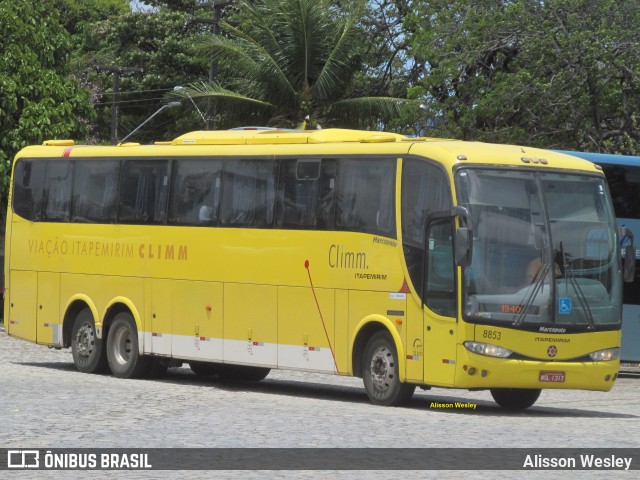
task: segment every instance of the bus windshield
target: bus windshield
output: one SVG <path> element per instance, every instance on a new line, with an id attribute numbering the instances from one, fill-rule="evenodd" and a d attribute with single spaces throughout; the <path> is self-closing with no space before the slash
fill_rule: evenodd
<path id="1" fill-rule="evenodd" d="M 614 328 L 620 323 L 622 285 L 613 211 L 608 197 L 604 178 L 573 174 L 467 168 L 459 170 L 457 176 L 459 204 L 468 208 L 473 229 L 472 263 L 463 270 L 463 309 L 465 321 L 512 326 L 559 332 Z"/>

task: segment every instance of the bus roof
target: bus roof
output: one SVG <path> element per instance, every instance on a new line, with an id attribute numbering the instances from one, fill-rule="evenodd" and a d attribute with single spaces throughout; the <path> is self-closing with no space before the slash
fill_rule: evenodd
<path id="1" fill-rule="evenodd" d="M 581 159 L 572 152 L 557 152 L 529 147 L 422 137 L 411 137 L 389 132 L 355 130 L 330 128 L 319 130 L 302 130 L 254 129 L 189 132 L 168 142 L 157 142 L 153 145 L 141 145 L 137 143 L 126 143 L 115 146 L 96 146 L 76 145 L 72 140 L 47 140 L 40 146 L 25 147 L 17 157 L 125 157 L 133 154 L 141 156 L 156 156 L 162 148 L 162 155 L 211 155 L 213 146 L 217 155 L 238 155 L 238 146 L 243 146 L 241 155 L 292 155 L 307 154 L 312 156 L 337 154 L 350 155 L 394 154 L 401 155 L 412 153 L 441 162 L 448 168 L 456 164 L 480 164 L 514 166 L 533 166 L 572 169 L 595 172 L 599 171 L 590 161 Z"/>
<path id="2" fill-rule="evenodd" d="M 231 145 L 254 144 L 306 144 L 351 142 L 364 143 L 384 143 L 411 140 L 409 137 L 389 132 L 368 131 L 341 129 L 331 129 L 317 130 L 264 130 L 258 129 L 190 132 L 174 139 L 170 144 L 175 145 Z"/>

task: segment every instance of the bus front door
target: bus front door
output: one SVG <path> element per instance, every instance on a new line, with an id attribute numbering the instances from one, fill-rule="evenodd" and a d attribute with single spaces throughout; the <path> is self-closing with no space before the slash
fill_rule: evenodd
<path id="1" fill-rule="evenodd" d="M 424 370 L 424 383 L 442 386 L 450 386 L 454 384 L 456 366 L 457 330 L 457 304 L 456 271 L 453 254 L 453 238 L 454 226 L 452 217 L 448 217 L 431 221 L 427 227 L 426 246 L 426 270 L 423 295 L 424 303 L 424 316 L 425 334 L 424 349 L 425 353 Z"/>

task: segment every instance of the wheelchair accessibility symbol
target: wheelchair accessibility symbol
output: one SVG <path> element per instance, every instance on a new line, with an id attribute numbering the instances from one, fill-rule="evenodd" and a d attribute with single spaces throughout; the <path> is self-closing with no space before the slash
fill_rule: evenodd
<path id="1" fill-rule="evenodd" d="M 571 298 L 570 298 L 563 297 L 559 298 L 559 314 L 570 314 L 571 312 Z"/>

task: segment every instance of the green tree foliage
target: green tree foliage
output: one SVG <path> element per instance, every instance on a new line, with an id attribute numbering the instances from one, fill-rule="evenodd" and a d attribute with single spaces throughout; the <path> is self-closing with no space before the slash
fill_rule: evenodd
<path id="1" fill-rule="evenodd" d="M 638 153 L 640 136 L 637 127 L 640 104 L 640 2 L 612 0 L 480 0 L 474 2 L 434 0 L 416 2 L 406 22 L 412 54 L 425 60 L 419 84 L 425 107 L 430 115 L 425 123 L 438 134 L 463 138 L 581 150 Z"/>
<path id="2" fill-rule="evenodd" d="M 389 95 L 405 97 L 413 101 L 403 103 L 400 110 L 389 123 L 385 124 L 385 129 L 395 130 L 405 134 L 423 134 L 424 126 L 420 108 L 422 88 L 416 87 L 424 60 L 418 55 L 411 55 L 408 39 L 411 33 L 405 19 L 412 11 L 414 0 L 367 0 L 367 11 L 363 24 L 368 41 L 363 63 L 366 68 L 359 77 L 364 76 L 369 85 L 376 85 Z M 416 28 L 420 29 L 423 25 L 417 24 Z"/>
<path id="3" fill-rule="evenodd" d="M 215 106 L 219 127 L 253 124 L 266 124 L 282 127 L 294 127 L 302 124 L 306 116 L 311 116 L 311 125 L 354 127 L 374 127 L 398 114 L 402 100 L 398 98 L 366 95 L 365 82 L 357 76 L 364 66 L 363 53 L 367 46 L 367 38 L 359 26 L 364 10 L 363 2 L 351 2 L 340 8 L 330 0 L 267 0 L 253 1 L 241 0 L 236 3 L 239 27 L 223 21 L 221 26 L 224 36 L 210 36 L 200 45 L 203 57 L 208 62 L 213 61 L 219 64 L 219 81 L 194 83 L 182 96 L 189 95 L 205 108 L 211 98 Z"/>
<path id="4" fill-rule="evenodd" d="M 181 11 L 181 12 L 190 11 L 192 12 L 198 5 L 204 2 L 200 0 L 139 0 L 139 3 L 147 5 L 151 7 L 158 8 L 166 8 L 170 10 Z"/>
<path id="5" fill-rule="evenodd" d="M 127 13 L 130 11 L 129 0 L 48 0 L 60 13 L 60 20 L 65 28 L 70 34 L 74 35 L 81 32 L 89 23 Z"/>
<path id="6" fill-rule="evenodd" d="M 11 161 L 17 151 L 29 144 L 40 143 L 45 139 L 66 138 L 83 138 L 87 131 L 87 122 L 93 115 L 88 91 L 82 88 L 78 81 L 68 76 L 67 65 L 68 55 L 71 47 L 69 35 L 62 26 L 58 18 L 57 11 L 46 2 L 32 2 L 28 0 L 0 0 L 0 177 L 2 181 L 2 200 L 6 197 Z"/>
<path id="7" fill-rule="evenodd" d="M 113 68 L 121 67 L 119 90 L 120 96 L 118 122 L 118 138 L 122 139 L 125 135 L 139 125 L 165 103 L 162 98 L 176 86 L 181 86 L 200 78 L 206 78 L 208 69 L 195 58 L 193 47 L 195 40 L 201 33 L 199 26 L 190 22 L 187 14 L 162 8 L 158 11 L 127 13 L 95 23 L 85 30 L 82 47 L 77 51 L 82 55 L 80 64 L 86 73 L 87 79 L 93 86 L 99 116 L 93 130 L 94 142 L 109 142 L 111 128 L 111 108 L 113 97 L 114 77 Z M 189 102 L 184 102 L 184 108 L 178 111 L 165 111 L 137 133 L 131 141 L 144 142 L 172 138 L 187 130 L 204 128 L 202 121 Z M 137 69 L 134 75 L 131 69 Z"/>

